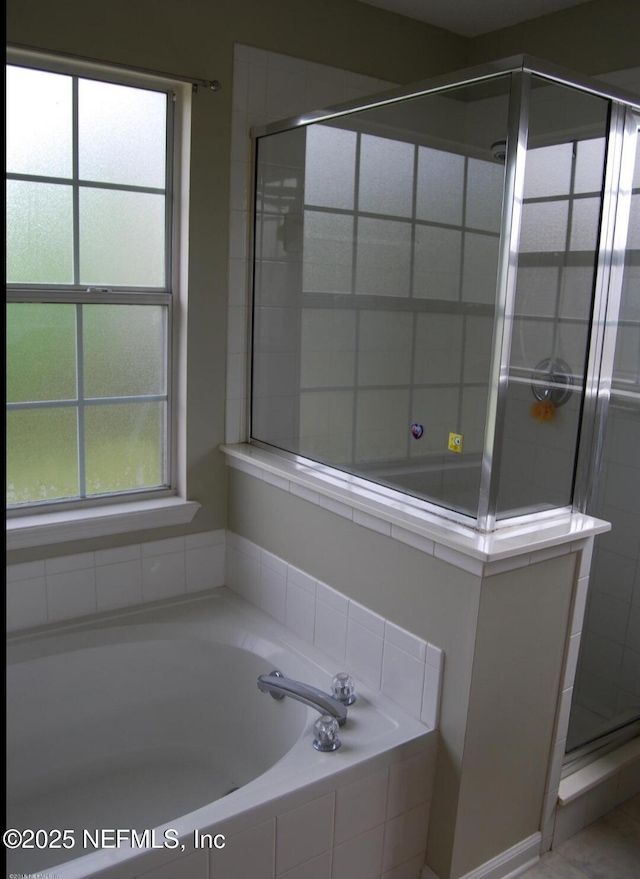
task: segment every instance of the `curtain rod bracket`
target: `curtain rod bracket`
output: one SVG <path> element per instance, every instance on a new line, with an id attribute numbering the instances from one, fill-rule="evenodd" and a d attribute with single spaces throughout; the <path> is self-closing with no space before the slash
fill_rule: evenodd
<path id="1" fill-rule="evenodd" d="M 203 80 L 192 83 L 192 89 L 193 93 L 197 93 L 199 85 L 214 92 L 220 90 L 221 86 L 220 82 L 217 80 Z"/>

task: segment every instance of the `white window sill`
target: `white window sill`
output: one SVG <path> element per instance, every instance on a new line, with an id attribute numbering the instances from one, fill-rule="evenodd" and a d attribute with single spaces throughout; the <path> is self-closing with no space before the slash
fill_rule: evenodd
<path id="1" fill-rule="evenodd" d="M 200 506 L 199 503 L 176 497 L 166 497 L 160 499 L 128 502 L 14 518 L 7 521 L 7 551 L 78 540 L 119 534 L 148 529 L 190 523 Z"/>

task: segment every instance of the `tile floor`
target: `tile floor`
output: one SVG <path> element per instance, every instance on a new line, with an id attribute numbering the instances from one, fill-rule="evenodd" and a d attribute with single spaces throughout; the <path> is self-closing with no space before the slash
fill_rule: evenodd
<path id="1" fill-rule="evenodd" d="M 631 798 L 542 857 L 538 865 L 521 875 L 520 879 L 640 879 L 640 794 Z"/>

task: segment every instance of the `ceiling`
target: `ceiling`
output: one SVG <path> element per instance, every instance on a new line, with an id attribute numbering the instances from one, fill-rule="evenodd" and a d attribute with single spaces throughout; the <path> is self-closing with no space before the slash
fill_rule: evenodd
<path id="1" fill-rule="evenodd" d="M 434 25 L 467 37 L 472 37 L 487 33 L 550 13 L 582 4 L 591 0 L 360 0 L 364 2 L 418 20 Z"/>

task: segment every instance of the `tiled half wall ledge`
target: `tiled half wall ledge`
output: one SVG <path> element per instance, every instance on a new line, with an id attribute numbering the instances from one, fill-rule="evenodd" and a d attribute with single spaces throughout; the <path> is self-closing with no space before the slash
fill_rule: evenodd
<path id="1" fill-rule="evenodd" d="M 533 564 L 564 553 L 584 549 L 586 539 L 610 530 L 610 523 L 578 513 L 564 512 L 547 519 L 538 518 L 525 524 L 501 528 L 489 534 L 484 534 L 423 509 L 424 504 L 383 488 L 376 490 L 376 484 L 305 459 L 293 459 L 251 444 L 221 445 L 228 465 L 369 529 L 406 544 L 480 577 L 485 577 Z"/>

